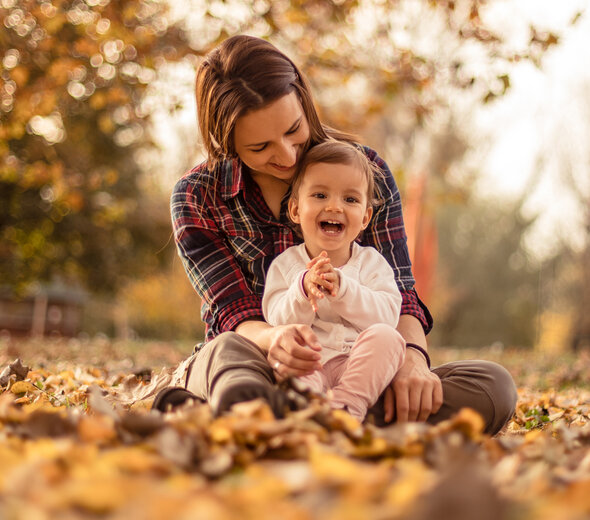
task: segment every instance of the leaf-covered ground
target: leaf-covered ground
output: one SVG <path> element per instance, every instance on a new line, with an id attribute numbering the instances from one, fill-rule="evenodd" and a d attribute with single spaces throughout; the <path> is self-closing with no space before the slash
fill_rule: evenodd
<path id="1" fill-rule="evenodd" d="M 590 400 L 588 381 L 590 355 L 540 355 L 529 352 L 469 351 L 436 350 L 433 358 L 438 363 L 469 356 L 497 360 L 510 369 L 519 387 L 518 409 L 504 433 L 493 438 L 482 434 L 480 417 L 465 409 L 454 420 L 433 427 L 420 424 L 397 425 L 384 429 L 362 426 L 344 412 L 332 412 L 321 398 L 312 399 L 308 407 L 276 421 L 266 406 L 258 402 L 240 404 L 229 415 L 213 420 L 207 406 L 198 404 L 164 415 L 149 410 L 150 400 L 130 407 L 115 403 L 124 393 L 148 388 L 155 376 L 182 359 L 191 347 L 162 343 L 122 344 L 105 341 L 0 342 L 0 519 L 105 518 L 113 519 L 335 519 L 580 519 L 590 517 Z"/>

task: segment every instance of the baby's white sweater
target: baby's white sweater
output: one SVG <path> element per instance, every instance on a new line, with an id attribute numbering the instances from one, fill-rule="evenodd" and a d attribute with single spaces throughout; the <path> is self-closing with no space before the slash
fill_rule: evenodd
<path id="1" fill-rule="evenodd" d="M 291 247 L 278 256 L 272 263 L 267 273 L 262 304 L 263 313 L 267 322 L 273 326 L 289 324 L 308 324 L 315 333 L 322 348 L 322 364 L 338 355 L 349 352 L 359 333 L 375 323 L 384 323 L 396 327 L 399 320 L 402 298 L 396 283 L 393 270 L 382 255 L 372 247 L 362 247 L 355 242 L 352 247 L 351 259 L 337 270 L 340 276 L 340 290 L 334 298 L 328 295 L 318 301 L 318 313 L 314 313 L 303 289 L 302 280 L 310 260 L 304 244 Z"/>

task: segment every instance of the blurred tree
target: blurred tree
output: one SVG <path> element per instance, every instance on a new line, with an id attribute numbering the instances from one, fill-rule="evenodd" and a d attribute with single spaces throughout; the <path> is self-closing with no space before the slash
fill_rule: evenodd
<path id="1" fill-rule="evenodd" d="M 70 275 L 93 289 L 108 291 L 123 286 L 126 278 L 152 272 L 159 262 L 156 253 L 169 237 L 168 207 L 162 196 L 150 196 L 144 175 L 149 166 L 144 150 L 152 145 L 147 129 L 148 118 L 162 98 L 154 95 L 147 104 L 143 96 L 165 63 L 192 54 L 203 54 L 229 35 L 246 32 L 270 39 L 302 66 L 314 87 L 324 122 L 367 136 L 366 142 L 386 156 L 403 188 L 409 156 L 416 153 L 416 132 L 448 104 L 448 89 L 470 91 L 481 102 L 489 102 L 510 88 L 509 64 L 526 58 L 538 64 L 544 51 L 559 40 L 556 35 L 531 28 L 525 47 L 513 49 L 485 22 L 485 0 L 190 0 L 168 3 L 152 0 L 0 0 L 0 282 L 22 287 L 32 280 Z M 437 157 L 425 165 L 427 175 L 444 177 L 448 168 L 436 169 Z M 165 109 L 174 109 L 178 102 L 170 95 Z M 169 85 L 169 95 L 177 85 Z M 189 147 L 179 146 L 179 154 Z"/>
<path id="2" fill-rule="evenodd" d="M 202 339 L 204 335 L 204 324 L 199 320 L 191 320 L 186 317 L 199 315 L 200 307 L 200 300 L 187 280 L 182 266 L 179 261 L 173 263 L 166 269 L 143 279 L 136 280 L 127 285 L 122 291 L 120 300 L 123 315 L 128 319 L 125 325 L 140 337 L 172 339 Z"/>
<path id="3" fill-rule="evenodd" d="M 536 317 L 539 310 L 539 265 L 531 260 L 523 243 L 524 236 L 532 221 L 524 219 L 520 212 L 520 204 L 508 206 L 472 198 L 465 205 L 450 204 L 440 208 L 438 221 L 440 240 L 439 250 L 440 260 L 433 310 L 439 319 L 433 337 L 436 343 L 449 346 L 472 347 L 486 346 L 496 342 L 509 346 L 532 347 L 535 343 L 537 328 Z"/>
<path id="4" fill-rule="evenodd" d="M 531 199 L 535 194 L 535 189 L 540 187 L 547 178 L 552 178 L 554 184 L 561 192 L 561 201 L 568 200 L 567 220 L 562 217 L 558 223 L 554 222 L 551 231 L 559 235 L 556 250 L 545 262 L 545 269 L 548 275 L 544 276 L 543 289 L 547 296 L 544 300 L 543 311 L 550 313 L 570 315 L 572 324 L 570 341 L 572 349 L 590 348 L 590 256 L 590 148 L 587 137 L 590 133 L 590 103 L 587 94 L 590 83 L 590 76 L 583 77 L 568 83 L 567 100 L 569 106 L 560 112 L 560 117 L 552 121 L 552 126 L 539 146 L 536 168 L 530 179 L 531 189 L 527 190 Z"/>
<path id="5" fill-rule="evenodd" d="M 556 34 L 530 27 L 528 37 L 520 48 L 506 41 L 486 20 L 487 0 L 274 0 L 188 0 L 175 5 L 174 15 L 184 23 L 194 48 L 209 49 L 233 33 L 246 32 L 267 38 L 284 50 L 306 73 L 313 85 L 324 122 L 360 134 L 384 154 L 401 139 L 408 141 L 429 116 L 449 103 L 449 89 L 471 91 L 480 102 L 488 102 L 504 94 L 510 86 L 509 70 L 515 61 L 529 60 L 539 65 L 544 52 L 560 40 Z"/>
<path id="6" fill-rule="evenodd" d="M 19 288 L 32 280 L 50 278 L 55 275 L 78 279 L 94 290 L 111 291 L 127 276 L 138 275 L 153 267 L 158 260 L 154 253 L 168 242 L 169 226 L 166 205 L 152 199 L 146 194 L 136 156 L 149 142 L 144 131 L 148 114 L 142 105 L 142 94 L 164 60 L 177 59 L 188 50 L 181 31 L 166 24 L 164 3 L 144 0 L 23 0 L 3 0 L 0 9 L 0 233 L 0 282 Z"/>

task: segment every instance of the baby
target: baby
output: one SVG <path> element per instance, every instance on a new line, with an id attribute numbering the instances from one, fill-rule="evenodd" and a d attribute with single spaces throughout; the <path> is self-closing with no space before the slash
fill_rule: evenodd
<path id="1" fill-rule="evenodd" d="M 395 280 L 394 272 L 383 256 L 374 248 L 360 246 L 355 240 L 370 222 L 373 210 L 375 168 L 363 153 L 352 144 L 331 140 L 315 146 L 306 153 L 294 175 L 288 215 L 300 228 L 305 243 L 287 249 L 273 261 L 268 271 L 262 305 L 265 318 L 270 325 L 305 324 L 311 327 L 321 346 L 321 369 L 298 379 L 316 393 L 331 390 L 333 407 L 346 409 L 361 422 L 402 365 L 405 355 L 405 341 L 395 328 L 398 323 L 402 299 Z"/>

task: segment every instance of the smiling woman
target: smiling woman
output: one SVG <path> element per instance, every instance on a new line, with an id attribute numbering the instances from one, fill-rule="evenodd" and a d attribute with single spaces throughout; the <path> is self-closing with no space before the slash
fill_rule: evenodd
<path id="1" fill-rule="evenodd" d="M 206 325 L 206 342 L 176 370 L 175 384 L 183 387 L 163 389 L 155 402 L 160 410 L 191 396 L 208 401 L 216 415 L 225 412 L 235 403 L 256 398 L 265 398 L 277 416 L 282 416 L 291 403 L 275 384 L 279 379 L 315 374 L 322 367 L 317 335 L 307 323 L 295 322 L 272 326 L 263 319 L 262 298 L 267 271 L 274 258 L 302 240 L 288 216 L 289 183 L 310 148 L 331 139 L 352 142 L 352 137 L 321 125 L 306 78 L 290 59 L 268 42 L 249 36 L 234 36 L 206 55 L 197 72 L 196 94 L 199 125 L 208 158 L 177 182 L 171 201 L 174 234 L 179 254 L 189 277 L 203 301 L 201 316 Z M 483 414 L 489 432 L 498 431 L 513 412 L 516 395 L 510 375 L 499 365 L 481 362 L 465 362 L 429 370 L 425 336 L 432 327 L 432 318 L 415 291 L 406 242 L 399 190 L 385 162 L 372 150 L 356 145 L 373 169 L 381 204 L 369 210 L 364 195 L 353 189 L 339 195 L 329 218 L 320 217 L 324 238 L 346 235 L 346 250 L 350 245 L 349 230 L 365 228 L 360 242 L 392 271 L 387 281 L 401 296 L 401 310 L 386 318 L 398 346 L 407 343 L 408 351 L 395 377 L 388 372 L 383 393 L 373 391 L 368 407 L 379 396 L 374 415 L 377 422 L 424 420 L 439 422 L 466 405 Z M 368 352 L 375 365 L 394 367 L 390 359 L 381 351 Z M 361 209 L 358 218 L 337 218 L 342 204 Z M 330 169 L 328 175 L 344 181 L 343 172 Z M 349 184 L 359 181 L 353 175 L 345 181 Z M 341 213 L 345 216 L 356 215 L 356 210 Z"/>
<path id="2" fill-rule="evenodd" d="M 275 218 L 279 218 L 280 202 L 287 190 L 289 182 L 294 174 L 297 161 L 310 138 L 309 128 L 300 100 L 294 92 L 278 99 L 262 109 L 248 113 L 237 120 L 234 131 L 234 144 L 236 153 L 247 168 L 253 180 L 257 183 Z"/>

